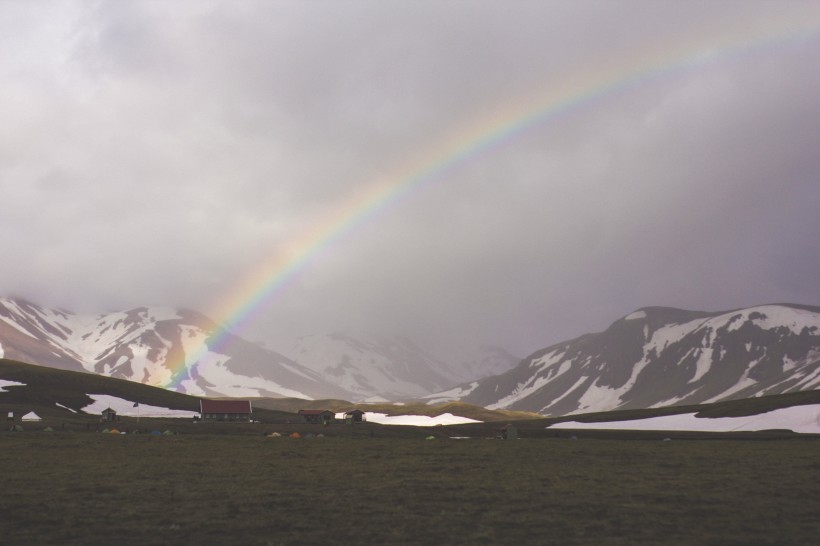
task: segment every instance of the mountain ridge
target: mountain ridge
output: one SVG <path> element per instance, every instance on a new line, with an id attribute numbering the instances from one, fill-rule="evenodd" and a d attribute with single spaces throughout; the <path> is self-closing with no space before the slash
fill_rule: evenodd
<path id="1" fill-rule="evenodd" d="M 316 397 L 348 397 L 350 393 L 323 379 L 319 375 L 276 352 L 261 348 L 230 333 L 220 333 L 220 349 L 215 348 L 216 323 L 196 311 L 163 307 L 137 307 L 129 310 L 93 315 L 83 315 L 42 307 L 25 300 L 0 298 L 0 352 L 7 358 L 66 370 L 90 372 L 157 386 L 167 386 L 173 382 L 177 391 L 200 396 L 294 396 L 308 399 Z"/>
<path id="2" fill-rule="evenodd" d="M 342 388 L 374 401 L 381 399 L 408 400 L 451 386 L 489 370 L 497 372 L 509 369 L 520 361 L 499 347 L 488 346 L 479 348 L 465 360 L 448 361 L 435 356 L 407 337 L 378 335 L 352 335 L 341 331 L 331 334 L 300 337 L 289 353 L 293 360 L 328 378 L 333 378 Z"/>
<path id="3" fill-rule="evenodd" d="M 652 306 L 639 309 L 617 320 L 602 332 L 584 334 L 574 339 L 554 344 L 533 353 L 508 372 L 428 396 L 431 401 L 459 400 L 492 408 L 533 411 L 546 415 L 561 415 L 585 412 L 703 403 L 820 388 L 820 307 L 795 304 L 767 304 L 746 308 L 715 312 L 690 311 L 669 307 Z"/>
<path id="4" fill-rule="evenodd" d="M 302 339 L 291 352 L 292 358 L 258 343 L 252 343 L 230 332 L 225 332 L 211 319 L 196 310 L 154 306 L 96 314 L 78 314 L 66 310 L 43 307 L 24 299 L 0 298 L 0 356 L 65 370 L 89 372 L 173 389 L 198 396 L 336 398 L 364 401 L 412 400 L 430 392 L 451 386 L 465 380 L 465 373 L 487 374 L 512 368 L 519 360 L 496 346 L 475 351 L 468 362 L 455 362 L 438 359 L 411 340 L 400 336 L 356 336 L 342 333 L 308 336 Z"/>

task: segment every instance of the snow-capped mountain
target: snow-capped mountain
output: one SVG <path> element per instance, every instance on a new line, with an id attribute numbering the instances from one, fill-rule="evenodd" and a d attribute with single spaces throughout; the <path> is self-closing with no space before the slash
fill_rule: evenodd
<path id="1" fill-rule="evenodd" d="M 456 361 L 439 360 L 407 338 L 382 336 L 318 335 L 301 338 L 290 353 L 291 358 L 233 335 L 222 333 L 214 322 L 196 311 L 157 307 L 141 307 L 126 311 L 94 315 L 84 315 L 42 307 L 21 299 L 0 298 L 0 357 L 57 368 L 95 373 L 170 388 L 190 394 L 216 396 L 284 396 L 306 398 L 341 398 L 353 400 L 394 400 L 414 398 L 472 379 L 508 370 L 520 360 L 495 347 L 481 348 Z"/>
<path id="2" fill-rule="evenodd" d="M 711 313 L 648 306 L 616 321 L 604 332 L 585 335 L 538 351 L 506 373 L 462 385 L 427 397 L 432 402 L 460 400 L 494 409 L 528 410 L 550 415 L 694 404 L 816 389 L 820 387 L 820 308 L 795 305 L 765 305 L 735 311 Z"/>
<path id="3" fill-rule="evenodd" d="M 483 345 L 471 350 L 465 348 L 455 360 L 457 364 L 452 368 L 461 382 L 480 379 L 505 372 L 511 369 L 521 362 L 522 358 L 511 354 L 503 348 L 490 345 Z"/>
<path id="4" fill-rule="evenodd" d="M 519 361 L 498 348 L 488 348 L 457 364 L 436 358 L 409 339 L 399 336 L 353 335 L 341 333 L 326 335 L 316 335 L 300 338 L 288 354 L 296 362 L 335 382 L 345 390 L 355 393 L 362 399 L 379 400 L 395 400 L 419 397 L 451 386 L 470 379 L 506 370 Z"/>
<path id="5" fill-rule="evenodd" d="M 355 338 L 347 334 L 337 333 L 327 335 L 315 335 L 299 338 L 289 354 L 294 361 L 325 377 L 331 377 L 344 389 L 355 393 L 361 398 L 375 401 L 418 396 L 460 382 L 448 373 L 444 366 L 409 340 L 402 338 L 392 338 L 377 336 Z"/>
<path id="6" fill-rule="evenodd" d="M 82 315 L 42 307 L 20 299 L 0 298 L 0 357 L 57 368 L 95 373 L 170 388 L 190 394 L 216 396 L 289 396 L 305 398 L 349 397 L 350 393 L 312 371 L 273 351 L 267 350 L 233 335 L 220 333 L 217 325 L 203 315 L 194 311 L 155 307 L 141 307 L 126 311 L 96 315 Z"/>

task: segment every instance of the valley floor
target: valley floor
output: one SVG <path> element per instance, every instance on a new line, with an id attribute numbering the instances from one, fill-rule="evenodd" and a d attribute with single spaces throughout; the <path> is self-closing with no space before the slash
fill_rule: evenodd
<path id="1" fill-rule="evenodd" d="M 331 437 L 311 440 L 235 435 L 190 435 L 168 436 L 25 432 L 0 434 L 0 468 L 4 469 L 0 499 L 0 542 L 7 544 L 267 544 L 275 545 L 370 544 L 619 544 L 809 544 L 820 534 L 820 441 L 814 437 L 766 441 L 729 440 L 692 440 L 656 441 L 543 438 L 512 441 L 361 437 Z"/>

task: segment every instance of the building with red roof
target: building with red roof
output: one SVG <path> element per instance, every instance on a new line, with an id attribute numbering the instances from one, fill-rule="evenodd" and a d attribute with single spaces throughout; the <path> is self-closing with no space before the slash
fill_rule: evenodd
<path id="1" fill-rule="evenodd" d="M 200 399 L 200 415 L 203 420 L 228 421 L 251 421 L 252 408 L 250 400 L 222 400 Z"/>
<path id="2" fill-rule="evenodd" d="M 301 409 L 298 413 L 304 423 L 325 424 L 333 422 L 335 418 L 335 413 L 329 410 Z"/>

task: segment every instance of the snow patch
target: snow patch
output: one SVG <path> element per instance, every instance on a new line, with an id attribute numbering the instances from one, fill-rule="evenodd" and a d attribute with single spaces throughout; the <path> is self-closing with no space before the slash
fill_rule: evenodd
<path id="1" fill-rule="evenodd" d="M 277 396 L 307 399 L 313 399 L 306 394 L 296 390 L 287 388 L 273 381 L 258 377 L 252 377 L 236 374 L 225 366 L 230 357 L 217 353 L 209 352 L 199 357 L 193 375 L 211 385 L 218 385 L 219 394 L 229 397 L 254 397 Z M 194 377 L 190 377 L 180 382 L 181 389 L 190 394 L 201 391 Z"/>
<path id="2" fill-rule="evenodd" d="M 134 407 L 135 402 L 109 395 L 99 394 L 87 394 L 95 402 L 82 408 L 83 412 L 89 414 L 99 414 L 105 409 L 110 408 L 116 411 L 118 415 L 123 416 L 189 418 L 200 415 L 198 411 L 178 410 L 161 407 L 140 404 L 138 407 Z"/>
<path id="3" fill-rule="evenodd" d="M 28 336 L 36 339 L 35 336 L 12 319 L 2 316 L 0 316 L 0 320 L 3 320 L 7 324 L 11 326 L 22 333 Z"/>
<path id="4" fill-rule="evenodd" d="M 61 408 L 69 411 L 73 413 L 78 413 L 77 411 L 71 408 L 66 406 L 59 403 L 55 403 L 55 405 Z"/>
<path id="5" fill-rule="evenodd" d="M 729 396 L 746 388 L 757 384 L 757 381 L 749 377 L 749 372 L 755 363 L 753 363 L 743 374 L 736 384 L 720 394 L 704 401 L 701 403 L 711 403 L 726 399 Z"/>
<path id="6" fill-rule="evenodd" d="M 688 384 L 694 383 L 700 379 L 710 370 L 713 359 L 713 349 L 710 347 L 705 347 L 701 348 L 697 348 L 698 352 L 696 364 L 696 370 L 694 375 L 688 382 Z"/>
<path id="7" fill-rule="evenodd" d="M 0 379 L 0 392 L 9 392 L 4 389 L 4 387 L 19 386 L 23 386 L 27 385 L 24 383 L 13 381 Z"/>
<path id="8" fill-rule="evenodd" d="M 411 415 L 389 416 L 383 413 L 369 412 L 365 412 L 366 421 L 386 425 L 432 426 L 441 425 L 449 425 L 481 422 L 476 420 L 464 417 L 456 416 L 450 413 L 446 413 L 433 417 L 429 416 Z"/>
<path id="9" fill-rule="evenodd" d="M 518 385 L 509 396 L 505 397 L 493 404 L 486 406 L 487 408 L 492 410 L 501 409 L 509 406 L 516 402 L 525 398 L 538 390 L 547 384 L 551 380 L 547 377 L 536 377 L 534 376 L 527 381 Z"/>
<path id="10" fill-rule="evenodd" d="M 698 330 L 709 319 L 697 319 L 679 324 L 669 324 L 655 330 L 652 335 L 646 348 L 648 353 L 653 347 L 659 352 L 665 349 L 669 345 L 678 342 L 688 335 Z"/>
<path id="11" fill-rule="evenodd" d="M 537 359 L 535 359 L 530 363 L 530 367 L 533 368 L 537 366 L 539 367 L 539 371 L 543 371 L 554 364 L 561 361 L 565 355 L 565 350 L 560 350 L 558 349 L 550 353 L 548 353 Z M 560 376 L 560 373 L 556 374 Z"/>
<path id="12" fill-rule="evenodd" d="M 550 404 L 541 409 L 541 412 L 546 412 L 550 406 L 554 406 L 558 404 L 565 398 L 571 394 L 584 382 L 588 379 L 588 376 L 581 376 L 573 385 L 573 386 L 566 390 L 566 392 L 556 399 L 550 402 Z"/>
<path id="13" fill-rule="evenodd" d="M 709 418 L 699 418 L 692 413 L 655 417 L 645 419 L 625 421 L 582 423 L 573 421 L 554 424 L 547 428 L 554 429 L 608 429 L 631 430 L 664 430 L 720 432 L 743 431 L 754 431 L 776 429 L 786 429 L 801 433 L 820 434 L 820 404 L 796 406 L 774 410 L 765 413 L 741 417 Z"/>
<path id="14" fill-rule="evenodd" d="M 579 399 L 579 404 L 578 411 L 589 412 L 604 411 L 617 405 L 624 391 L 622 388 L 616 389 L 598 385 L 596 380 Z"/>
<path id="15" fill-rule="evenodd" d="M 460 387 L 456 387 L 452 389 L 423 397 L 429 401 L 425 402 L 429 405 L 434 405 L 459 400 L 465 397 L 478 387 L 479 383 L 478 382 L 474 382 L 464 388 Z"/>
<path id="16" fill-rule="evenodd" d="M 201 349 L 205 343 L 207 336 L 200 330 L 186 327 L 183 331 L 182 341 L 186 362 L 186 372 L 189 376 L 179 381 L 179 391 L 201 396 L 205 394 L 202 388 L 198 385 L 200 379 L 209 384 L 218 386 L 219 393 L 223 396 L 234 397 L 254 397 L 277 396 L 308 399 L 313 399 L 302 392 L 284 387 L 276 382 L 260 377 L 250 377 L 237 374 L 228 369 L 225 364 L 230 360 L 229 356 L 209 351 L 202 354 Z"/>
<path id="17" fill-rule="evenodd" d="M 647 316 L 646 312 L 643 310 L 638 310 L 624 317 L 624 320 L 637 320 L 646 318 Z"/>

